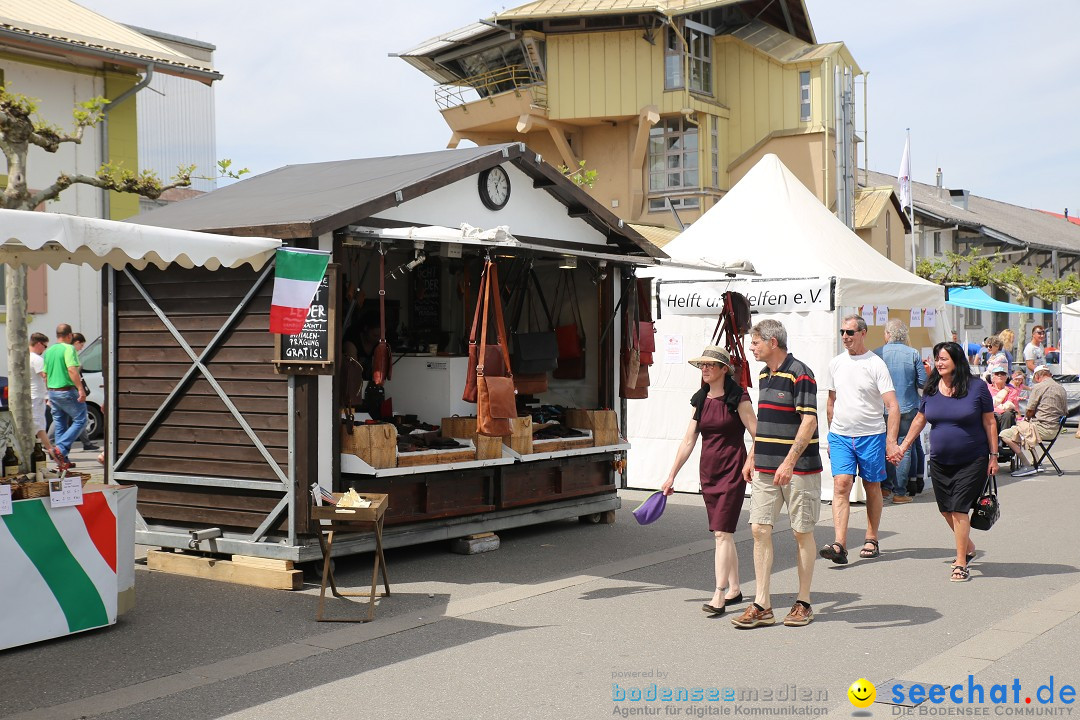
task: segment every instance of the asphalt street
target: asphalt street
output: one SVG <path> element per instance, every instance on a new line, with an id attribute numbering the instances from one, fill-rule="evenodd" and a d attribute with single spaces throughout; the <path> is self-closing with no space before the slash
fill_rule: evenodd
<path id="1" fill-rule="evenodd" d="M 712 591 L 712 545 L 700 496 L 676 495 L 657 524 L 640 527 L 629 513 L 647 493 L 626 491 L 614 526 L 561 522 L 500 533 L 501 549 L 474 557 L 450 554 L 446 542 L 387 551 L 392 595 L 379 601 L 377 620 L 364 626 L 315 623 L 315 575 L 301 592 L 271 591 L 157 573 L 137 565 L 137 606 L 114 627 L 0 653 L 0 718 L 202 719 L 207 718 L 584 718 L 653 716 L 898 717 L 915 704 L 909 696 L 937 684 L 944 692 L 910 709 L 911 715 L 1070 715 L 1067 686 L 1080 686 L 1075 660 L 1080 639 L 1080 558 L 1076 517 L 1080 442 L 1068 434 L 1053 453 L 1067 473 L 1002 481 L 1002 519 L 990 532 L 973 534 L 979 551 L 968 583 L 949 583 L 952 538 L 928 490 L 909 505 L 885 506 L 880 557 L 840 566 L 817 560 L 812 597 L 816 618 L 809 626 L 735 630 L 727 616 L 709 618 L 700 608 Z M 774 609 L 781 618 L 795 599 L 794 542 L 783 515 L 775 531 Z M 337 560 L 339 584 L 359 590 L 370 580 L 370 555 Z M 755 581 L 749 525 L 736 533 L 744 592 L 750 599 Z M 860 710 L 848 700 L 848 686 L 863 677 L 876 687 L 876 702 Z M 849 545 L 858 548 L 865 525 L 864 507 L 853 505 Z M 831 539 L 831 507 L 824 504 L 816 536 L 818 546 Z M 334 600 L 333 612 L 359 612 Z M 1054 702 L 1044 705 L 1052 679 Z"/>

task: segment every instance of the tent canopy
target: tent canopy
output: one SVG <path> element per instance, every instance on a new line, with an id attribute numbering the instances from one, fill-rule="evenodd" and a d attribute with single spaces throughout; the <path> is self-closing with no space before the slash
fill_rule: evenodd
<path id="1" fill-rule="evenodd" d="M 906 271 L 877 252 L 833 215 L 774 154 L 766 154 L 715 206 L 663 248 L 673 260 L 690 263 L 728 258 L 749 259 L 758 273 L 767 278 L 836 278 L 836 306 L 850 306 L 887 303 L 891 308 L 944 307 L 944 288 Z M 663 280 L 709 280 L 709 273 L 679 268 L 665 268 L 651 273 Z"/>
<path id="2" fill-rule="evenodd" d="M 235 268 L 247 263 L 257 270 L 267 263 L 281 243 L 278 239 L 228 236 L 43 212 L 15 210 L 0 210 L 0 263 L 34 267 L 44 264 L 57 268 L 64 263 L 89 265 L 99 270 L 105 265 L 121 268 L 129 265 L 139 270 L 150 264 L 163 268 L 172 263 L 188 268 L 200 266 L 213 270 L 223 267 Z"/>
<path id="3" fill-rule="evenodd" d="M 1052 309 L 1037 308 L 1001 301 L 993 298 L 980 288 L 972 287 L 958 287 L 947 289 L 947 303 L 955 306 L 972 309 L 1009 313 L 1053 313 Z"/>

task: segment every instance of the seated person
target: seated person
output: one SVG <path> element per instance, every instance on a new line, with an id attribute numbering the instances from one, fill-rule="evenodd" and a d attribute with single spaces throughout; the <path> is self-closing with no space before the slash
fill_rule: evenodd
<path id="1" fill-rule="evenodd" d="M 987 384 L 994 404 L 994 412 L 997 419 L 999 434 L 1002 429 L 1014 426 L 1019 408 L 1019 390 L 1008 383 L 1008 369 L 1003 365 L 991 365 L 989 372 L 991 379 Z"/>
<path id="2" fill-rule="evenodd" d="M 1061 417 L 1067 414 L 1067 401 L 1065 389 L 1053 379 L 1050 371 L 1044 364 L 1035 368 L 1033 372 L 1034 385 L 1031 389 L 1025 414 L 1035 427 L 1038 438 L 1044 441 L 1053 439 L 1059 433 Z M 1018 442 L 1020 435 L 1019 426 L 1014 426 L 1002 431 L 1000 436 L 1014 452 L 1020 465 L 1019 469 L 1011 474 L 1015 477 L 1034 475 L 1038 471 L 1029 463 Z"/>
<path id="3" fill-rule="evenodd" d="M 1006 355 L 1003 349 L 1003 341 L 997 336 L 992 336 L 986 339 L 986 351 L 988 355 L 987 364 L 988 368 L 995 366 L 1004 366 L 1007 370 L 1010 366 Z M 986 378 L 986 382 L 990 383 L 992 379 L 988 371 Z"/>

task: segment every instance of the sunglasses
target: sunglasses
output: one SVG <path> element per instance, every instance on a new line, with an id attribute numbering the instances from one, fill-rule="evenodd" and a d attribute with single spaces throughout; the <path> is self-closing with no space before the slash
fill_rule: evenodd
<path id="1" fill-rule="evenodd" d="M 859 331 L 857 330 L 842 329 L 839 331 L 842 336 L 847 336 L 852 337 Z"/>

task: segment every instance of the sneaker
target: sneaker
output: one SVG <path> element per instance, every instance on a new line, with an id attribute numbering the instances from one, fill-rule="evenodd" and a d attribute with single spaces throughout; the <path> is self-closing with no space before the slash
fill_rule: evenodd
<path id="1" fill-rule="evenodd" d="M 772 609 L 766 609 L 762 608 L 756 603 L 751 603 L 740 617 L 731 619 L 731 623 L 737 628 L 748 629 L 763 626 L 774 625 L 775 619 Z"/>
<path id="2" fill-rule="evenodd" d="M 1036 475 L 1038 471 L 1034 466 L 1026 465 L 1021 467 L 1015 471 L 1011 473 L 1011 477 L 1024 477 Z"/>
<path id="3" fill-rule="evenodd" d="M 92 443 L 88 444 L 84 444 L 82 448 L 84 452 L 85 451 L 100 451 L 100 446 Z"/>
<path id="4" fill-rule="evenodd" d="M 814 614 L 810 606 L 801 602 L 796 601 L 788 614 L 783 621 L 784 626 L 793 626 L 797 627 L 807 625 L 813 620 Z"/>
<path id="5" fill-rule="evenodd" d="M 913 502 L 913 498 L 908 495 L 894 495 L 892 499 L 892 504 L 902 504 L 909 503 Z"/>

